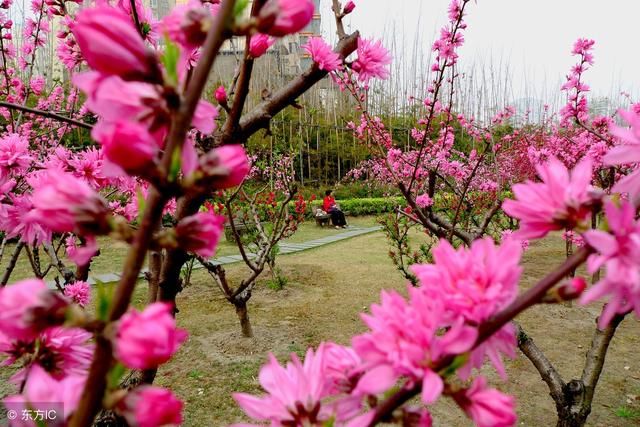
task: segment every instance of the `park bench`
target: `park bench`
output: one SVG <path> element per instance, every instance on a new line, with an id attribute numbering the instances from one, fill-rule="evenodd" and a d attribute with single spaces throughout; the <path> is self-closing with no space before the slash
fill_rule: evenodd
<path id="1" fill-rule="evenodd" d="M 324 211 L 320 208 L 315 208 L 313 212 L 316 223 L 318 226 L 322 227 L 325 225 L 329 225 L 331 219 L 331 215 L 327 213 L 323 213 Z"/>

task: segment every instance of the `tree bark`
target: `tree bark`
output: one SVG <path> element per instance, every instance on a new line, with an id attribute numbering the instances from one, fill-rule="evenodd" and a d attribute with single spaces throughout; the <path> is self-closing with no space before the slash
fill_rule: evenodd
<path id="1" fill-rule="evenodd" d="M 247 307 L 246 300 L 235 300 L 234 304 L 236 311 L 236 313 L 239 319 L 242 333 L 243 337 L 249 338 L 253 337 L 253 333 L 252 328 L 249 317 Z"/>

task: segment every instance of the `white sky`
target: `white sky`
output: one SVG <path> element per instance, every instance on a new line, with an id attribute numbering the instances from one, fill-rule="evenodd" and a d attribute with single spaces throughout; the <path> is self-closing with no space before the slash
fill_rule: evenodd
<path id="1" fill-rule="evenodd" d="M 460 51 L 462 67 L 475 62 L 508 62 L 514 87 L 522 87 L 526 76 L 527 84 L 555 89 L 576 59 L 569 54 L 574 41 L 580 37 L 595 39 L 595 66 L 588 72 L 586 79 L 595 94 L 607 95 L 616 94 L 621 90 L 632 91 L 640 77 L 640 53 L 638 49 L 637 34 L 640 27 L 640 0 L 477 0 L 468 5 L 466 43 Z M 356 10 L 344 21 L 352 29 L 359 29 L 364 37 L 383 37 L 387 46 L 391 45 L 395 36 L 397 46 L 405 46 L 394 51 L 397 60 L 411 58 L 415 39 L 419 37 L 421 48 L 426 53 L 440 27 L 446 23 L 449 0 L 356 0 Z M 333 23 L 326 12 L 330 6 L 330 0 L 322 0 L 324 33 L 333 38 Z"/>

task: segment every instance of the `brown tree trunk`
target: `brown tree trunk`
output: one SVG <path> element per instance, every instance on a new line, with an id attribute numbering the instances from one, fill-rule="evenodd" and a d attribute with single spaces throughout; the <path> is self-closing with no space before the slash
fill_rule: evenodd
<path id="1" fill-rule="evenodd" d="M 234 304 L 240 323 L 242 334 L 244 337 L 249 338 L 253 337 L 253 332 L 248 313 L 246 301 L 244 300 L 236 300 Z"/>

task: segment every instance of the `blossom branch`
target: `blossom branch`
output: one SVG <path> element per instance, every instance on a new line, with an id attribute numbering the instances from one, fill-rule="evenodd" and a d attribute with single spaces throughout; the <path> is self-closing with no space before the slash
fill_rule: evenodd
<path id="1" fill-rule="evenodd" d="M 53 119 L 62 122 L 74 125 L 83 128 L 88 129 L 92 129 L 94 125 L 77 120 L 57 114 L 52 112 L 31 108 L 26 106 L 8 102 L 4 101 L 0 101 L 0 107 L 4 107 L 10 110 L 15 110 L 19 111 L 33 114 Z"/>

